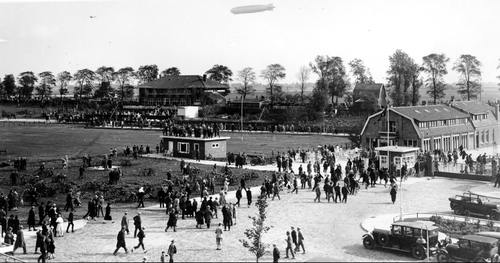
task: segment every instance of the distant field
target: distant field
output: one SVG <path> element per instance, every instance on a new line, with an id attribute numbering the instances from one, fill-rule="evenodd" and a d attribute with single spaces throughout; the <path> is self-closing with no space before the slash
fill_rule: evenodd
<path id="1" fill-rule="evenodd" d="M 22 126 L 1 124 L 0 129 L 0 150 L 6 149 L 8 154 L 0 154 L 0 160 L 5 160 L 19 156 L 34 157 L 38 159 L 47 159 L 60 158 L 65 155 L 71 156 L 80 156 L 86 153 L 93 155 L 108 153 L 110 148 L 122 150 L 125 145 L 150 145 L 153 151 L 159 142 L 160 132 L 156 131 L 105 130 L 99 129 L 86 129 L 78 127 L 64 126 Z M 349 139 L 340 137 L 313 135 L 288 135 L 223 133 L 223 135 L 232 137 L 228 144 L 228 151 L 233 152 L 261 153 L 269 154 L 273 151 L 281 151 L 299 147 L 308 148 L 326 144 L 342 144 L 349 143 Z"/>

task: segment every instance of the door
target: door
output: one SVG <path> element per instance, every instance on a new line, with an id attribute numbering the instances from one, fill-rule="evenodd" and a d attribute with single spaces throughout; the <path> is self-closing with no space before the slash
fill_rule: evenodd
<path id="1" fill-rule="evenodd" d="M 173 141 L 168 141 L 167 152 L 173 152 Z"/>

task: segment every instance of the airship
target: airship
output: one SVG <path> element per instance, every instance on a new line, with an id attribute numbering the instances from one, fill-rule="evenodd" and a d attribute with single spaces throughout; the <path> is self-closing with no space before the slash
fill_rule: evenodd
<path id="1" fill-rule="evenodd" d="M 241 14 L 254 13 L 266 11 L 271 11 L 275 8 L 272 3 L 267 5 L 251 5 L 235 7 L 230 10 L 232 14 Z"/>

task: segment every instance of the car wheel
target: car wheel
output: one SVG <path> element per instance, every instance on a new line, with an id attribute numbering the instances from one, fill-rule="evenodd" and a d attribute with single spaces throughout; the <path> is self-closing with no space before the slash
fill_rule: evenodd
<path id="1" fill-rule="evenodd" d="M 417 259 L 422 260 L 426 258 L 426 256 L 425 249 L 421 246 L 414 246 L 411 251 L 412 256 Z"/>
<path id="2" fill-rule="evenodd" d="M 471 262 L 482 262 L 480 263 L 484 262 L 488 262 L 489 261 L 483 258 L 477 258 Z"/>
<path id="3" fill-rule="evenodd" d="M 499 214 L 496 212 L 491 212 L 490 214 L 490 218 L 488 219 L 493 220 L 499 220 Z"/>
<path id="4" fill-rule="evenodd" d="M 381 234 L 377 237 L 377 241 L 379 245 L 383 246 L 387 246 L 389 243 L 389 237 L 385 234 Z"/>
<path id="5" fill-rule="evenodd" d="M 363 245 L 366 249 L 370 249 L 370 250 L 374 248 L 375 247 L 375 243 L 373 238 L 370 236 L 365 236 L 367 237 L 363 238 Z"/>
<path id="6" fill-rule="evenodd" d="M 454 214 L 458 215 L 462 215 L 463 213 L 463 209 L 461 209 L 461 208 L 457 206 L 454 208 L 453 209 Z"/>
<path id="7" fill-rule="evenodd" d="M 437 261 L 440 262 L 449 262 L 449 255 L 446 253 L 441 252 L 439 253 L 438 253 L 437 257 Z"/>

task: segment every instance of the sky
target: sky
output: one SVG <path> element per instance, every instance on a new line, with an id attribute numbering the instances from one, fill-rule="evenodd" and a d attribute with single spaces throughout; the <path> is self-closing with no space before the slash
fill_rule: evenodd
<path id="1" fill-rule="evenodd" d="M 56 73 L 66 70 L 72 72 L 84 68 L 96 69 L 103 65 L 112 66 L 116 69 L 127 66 L 138 67 L 145 64 L 157 64 L 161 70 L 174 66 L 180 68 L 182 74 L 202 74 L 214 64 L 225 64 L 235 73 L 245 67 L 253 67 L 258 73 L 269 64 L 280 63 L 286 68 L 287 75 L 283 82 L 297 82 L 297 73 L 302 65 L 308 65 L 318 55 L 341 56 L 345 63 L 355 58 L 363 60 L 377 82 L 386 83 L 389 56 L 397 49 L 405 51 L 418 63 L 422 63 L 422 57 L 431 53 L 445 53 L 450 59 L 446 81 L 452 83 L 457 82 L 458 75 L 450 69 L 460 54 L 473 54 L 482 62 L 483 82 L 496 82 L 500 53 L 500 1 L 494 0 L 264 0 L 116 0 L 102 1 L 92 0 L 82 1 L 0 0 L 0 75 L 30 71 L 37 73 L 48 70 Z M 229 10 L 236 6 L 273 3 L 275 10 L 258 13 L 234 15 Z M 311 80 L 316 78 L 313 73 Z"/>

